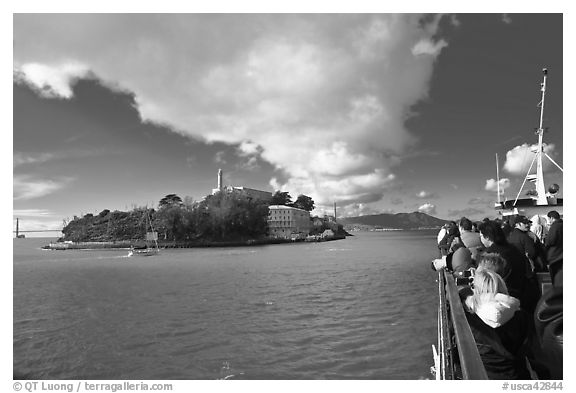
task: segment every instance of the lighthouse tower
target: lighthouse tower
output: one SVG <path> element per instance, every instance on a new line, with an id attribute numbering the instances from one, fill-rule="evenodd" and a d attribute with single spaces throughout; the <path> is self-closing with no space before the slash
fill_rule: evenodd
<path id="1" fill-rule="evenodd" d="M 219 169 L 218 173 L 217 188 L 221 191 L 223 186 L 222 185 L 222 169 Z"/>
<path id="2" fill-rule="evenodd" d="M 218 171 L 217 184 L 217 188 L 212 189 L 212 195 L 214 195 L 224 190 L 223 182 L 222 180 L 223 174 L 222 169 L 219 169 Z"/>

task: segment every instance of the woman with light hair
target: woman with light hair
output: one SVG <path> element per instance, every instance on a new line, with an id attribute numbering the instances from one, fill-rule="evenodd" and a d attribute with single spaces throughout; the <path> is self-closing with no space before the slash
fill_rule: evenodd
<path id="1" fill-rule="evenodd" d="M 474 275 L 473 286 L 473 295 L 466 298 L 466 305 L 469 311 L 478 315 L 484 323 L 493 328 L 499 327 L 509 321 L 520 308 L 520 301 L 517 299 L 508 295 L 508 291 L 505 283 L 501 276 L 492 270 L 486 269 L 479 267 Z"/>
<path id="2" fill-rule="evenodd" d="M 475 273 L 472 286 L 472 295 L 465 299 L 468 320 L 489 379 L 531 379 L 525 364 L 525 356 L 520 352 L 528 334 L 527 328 L 528 314 L 521 309 L 519 300 L 509 295 L 504 281 L 500 275 L 490 269 L 479 267 Z"/>

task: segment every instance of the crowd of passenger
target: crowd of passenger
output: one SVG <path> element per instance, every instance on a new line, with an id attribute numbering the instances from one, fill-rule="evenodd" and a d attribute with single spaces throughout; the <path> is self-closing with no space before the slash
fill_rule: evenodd
<path id="1" fill-rule="evenodd" d="M 464 217 L 457 222 L 453 221 L 446 224 L 438 234 L 438 246 L 440 257 L 431 263 L 434 270 L 446 269 L 454 275 L 472 333 L 489 379 L 562 379 L 563 339 L 562 321 L 563 303 L 562 293 L 563 281 L 563 222 L 558 211 L 550 211 L 544 219 L 536 215 L 530 219 L 521 215 L 512 216 L 507 219 L 491 220 L 487 218 L 480 222 L 474 222 Z M 538 273 L 550 274 L 551 286 L 543 294 L 537 277 Z"/>

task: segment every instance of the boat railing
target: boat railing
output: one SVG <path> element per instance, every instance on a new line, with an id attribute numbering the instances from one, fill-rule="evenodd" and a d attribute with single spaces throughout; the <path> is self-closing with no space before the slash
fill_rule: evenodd
<path id="1" fill-rule="evenodd" d="M 438 321 L 438 352 L 435 365 L 436 379 L 447 380 L 457 379 L 476 380 L 483 380 L 488 379 L 487 374 L 477 348 L 476 343 L 466 317 L 454 278 L 450 272 L 443 269 L 438 272 L 438 292 L 439 298 Z"/>

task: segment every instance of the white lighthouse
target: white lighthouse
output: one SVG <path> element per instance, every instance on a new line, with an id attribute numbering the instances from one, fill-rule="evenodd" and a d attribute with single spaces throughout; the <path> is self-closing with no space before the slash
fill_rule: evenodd
<path id="1" fill-rule="evenodd" d="M 218 173 L 217 186 L 218 190 L 221 191 L 223 186 L 222 185 L 222 169 L 219 169 Z"/>

